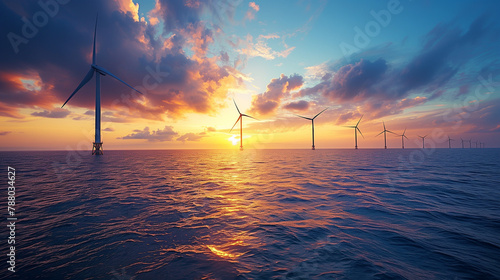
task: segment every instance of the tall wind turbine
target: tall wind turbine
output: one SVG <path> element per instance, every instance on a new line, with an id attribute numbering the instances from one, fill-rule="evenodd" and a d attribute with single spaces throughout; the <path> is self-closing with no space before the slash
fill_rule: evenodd
<path id="1" fill-rule="evenodd" d="M 386 132 L 388 132 L 396 135 L 398 135 L 393 132 L 386 129 L 384 121 L 383 124 L 384 130 L 377 135 L 375 136 L 378 136 L 383 133 L 384 135 L 384 148 L 387 149 L 386 140 Z"/>
<path id="2" fill-rule="evenodd" d="M 425 138 L 429 135 L 424 135 L 426 136 L 417 136 L 421 138 L 422 138 L 423 142 L 422 150 L 423 149 L 425 148 Z"/>
<path id="3" fill-rule="evenodd" d="M 464 148 L 464 144 L 465 140 L 461 138 L 462 146 L 462 150 Z"/>
<path id="4" fill-rule="evenodd" d="M 62 109 L 66 104 L 84 85 L 90 81 L 95 73 L 96 75 L 95 117 L 95 141 L 93 142 L 92 155 L 102 155 L 103 151 L 101 137 L 101 104 L 100 85 L 100 81 L 101 75 L 103 76 L 108 75 L 116 79 L 132 89 L 136 91 L 141 94 L 142 93 L 125 82 L 116 76 L 105 69 L 101 67 L 96 64 L 96 39 L 97 21 L 98 17 L 96 15 L 96 20 L 94 33 L 94 37 L 92 57 L 92 63 L 89 71 L 74 91 L 62 106 Z"/>
<path id="5" fill-rule="evenodd" d="M 454 139 L 451 139 L 448 135 L 449 148 L 451 148 L 451 141 L 454 141 Z"/>
<path id="6" fill-rule="evenodd" d="M 239 116 L 237 120 L 233 126 L 230 131 L 230 133 L 238 122 L 239 120 L 240 122 L 240 150 L 243 150 L 243 146 L 242 141 L 243 138 L 242 133 L 242 121 L 243 117 L 248 117 L 257 120 L 257 119 L 251 116 L 244 114 L 241 113 L 236 103 L 233 98 L 233 101 L 239 114 Z"/>
<path id="7" fill-rule="evenodd" d="M 312 124 L 312 150 L 315 150 L 314 137 L 314 119 L 317 117 L 326 110 L 329 108 L 326 108 L 320 112 L 312 118 L 309 118 L 298 115 L 295 116 L 297 116 L 307 120 L 311 120 Z"/>
<path id="8" fill-rule="evenodd" d="M 363 114 L 355 126 L 343 126 L 345 127 L 354 128 L 355 134 L 355 149 L 358 149 L 357 140 L 357 133 L 359 130 L 359 132 L 363 138 L 364 138 L 364 137 L 359 128 L 358 127 L 359 124 L 363 116 Z"/>
<path id="9" fill-rule="evenodd" d="M 401 136 L 402 140 L 402 149 L 404 149 L 404 138 L 408 139 L 405 134 L 406 130 L 406 127 L 403 133 L 404 134 L 398 135 L 396 136 Z"/>

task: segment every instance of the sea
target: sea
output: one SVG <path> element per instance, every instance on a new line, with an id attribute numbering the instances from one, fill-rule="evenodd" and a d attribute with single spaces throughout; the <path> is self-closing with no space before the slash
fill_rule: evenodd
<path id="1" fill-rule="evenodd" d="M 89 151 L 0 152 L 0 163 L 3 173 L 0 201 L 3 220 L 0 230 L 0 279 L 7 279 L 285 279 L 500 279 L 500 149 L 470 149 L 306 150 L 169 150 L 107 151 L 101 156 L 91 156 Z M 8 208 L 9 167 L 14 170 L 15 206 Z M 8 244 L 14 231 L 15 245 Z M 11 258 L 14 246 L 14 264 L 8 262 Z M 8 227 L 14 221 L 15 229 Z"/>

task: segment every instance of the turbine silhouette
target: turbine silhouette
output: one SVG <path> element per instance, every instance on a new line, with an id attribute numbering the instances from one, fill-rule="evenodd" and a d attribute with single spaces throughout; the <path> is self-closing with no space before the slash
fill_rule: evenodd
<path id="1" fill-rule="evenodd" d="M 469 148 L 472 148 L 471 142 L 472 144 L 471 140 L 472 139 L 468 140 L 469 144 Z"/>
<path id="2" fill-rule="evenodd" d="M 329 108 L 326 108 L 312 118 L 309 118 L 298 115 L 295 116 L 297 116 L 304 119 L 309 120 L 311 120 L 312 124 L 312 150 L 315 150 L 314 137 L 314 119 L 317 117 L 326 110 Z"/>
<path id="3" fill-rule="evenodd" d="M 449 148 L 451 148 L 451 141 L 454 141 L 454 139 L 451 139 L 448 135 Z"/>
<path id="4" fill-rule="evenodd" d="M 426 136 L 417 136 L 421 138 L 422 138 L 423 142 L 422 150 L 423 149 L 425 148 L 425 138 L 429 135 L 424 135 Z"/>
<path id="5" fill-rule="evenodd" d="M 241 113 L 236 103 L 233 98 L 233 101 L 239 114 L 239 116 L 237 120 L 233 126 L 230 131 L 230 133 L 238 122 L 239 120 L 240 122 L 240 150 L 243 150 L 243 146 L 242 141 L 243 137 L 242 136 L 242 121 L 243 117 L 248 117 L 257 120 L 259 120 L 251 116 L 244 114 Z"/>
<path id="6" fill-rule="evenodd" d="M 96 36 L 97 24 L 98 16 L 96 16 L 96 20 L 94 33 L 94 37 L 92 57 L 92 63 L 90 69 L 86 75 L 74 91 L 64 103 L 61 108 L 63 108 L 68 102 L 84 85 L 90 81 L 95 73 L 96 75 L 96 85 L 95 118 L 95 141 L 93 142 L 92 155 L 102 155 L 103 153 L 101 137 L 101 107 L 100 84 L 100 79 L 101 75 L 103 76 L 108 75 L 116 79 L 124 84 L 130 88 L 136 91 L 141 94 L 142 93 L 125 82 L 107 70 L 101 67 L 96 64 Z"/>
<path id="7" fill-rule="evenodd" d="M 462 144 L 462 148 L 464 148 L 464 144 L 465 140 L 461 138 L 460 137 Z"/>
<path id="8" fill-rule="evenodd" d="M 384 136 L 384 148 L 387 149 L 386 138 L 386 132 L 393 133 L 391 134 L 398 135 L 393 132 L 386 129 L 384 121 L 383 124 L 384 130 L 378 134 L 377 133 L 376 137 L 382 134 L 383 132 Z"/>
<path id="9" fill-rule="evenodd" d="M 404 138 L 408 139 L 405 134 L 406 130 L 406 127 L 403 133 L 404 134 L 399 135 L 395 134 L 398 136 L 401 136 L 402 140 L 402 149 L 404 149 Z"/>
<path id="10" fill-rule="evenodd" d="M 358 149 L 357 140 L 357 133 L 359 130 L 359 132 L 363 138 L 364 138 L 364 137 L 359 128 L 358 127 L 359 124 L 363 116 L 363 114 L 355 126 L 345 126 L 343 127 L 354 128 L 355 134 L 355 149 Z"/>

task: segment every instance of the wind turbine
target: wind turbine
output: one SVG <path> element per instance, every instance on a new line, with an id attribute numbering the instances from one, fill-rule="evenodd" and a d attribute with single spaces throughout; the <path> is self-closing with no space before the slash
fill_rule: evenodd
<path id="1" fill-rule="evenodd" d="M 375 136 L 378 136 L 383 133 L 384 133 L 384 148 L 387 149 L 386 140 L 386 132 L 388 132 L 396 135 L 398 135 L 393 132 L 386 129 L 384 121 L 383 124 L 384 130 L 377 135 Z"/>
<path id="2" fill-rule="evenodd" d="M 461 137 L 462 147 L 463 149 L 464 147 L 464 142 L 465 142 Z"/>
<path id="3" fill-rule="evenodd" d="M 404 149 L 404 138 L 408 139 L 405 134 L 406 130 L 406 127 L 403 133 L 404 134 L 399 135 L 395 134 L 398 136 L 401 136 L 402 140 L 402 149 Z"/>
<path id="4" fill-rule="evenodd" d="M 475 145 L 477 149 L 478 147 L 478 141 L 475 141 Z"/>
<path id="5" fill-rule="evenodd" d="M 326 110 L 329 108 L 326 108 L 320 112 L 313 117 L 314 118 L 309 118 L 298 115 L 295 116 L 297 116 L 307 120 L 311 120 L 312 124 L 312 150 L 315 150 L 314 137 L 314 119 L 317 117 Z"/>
<path id="6" fill-rule="evenodd" d="M 424 135 L 426 136 L 417 136 L 421 138 L 422 138 L 423 142 L 423 146 L 422 149 L 426 148 L 425 147 L 425 138 L 429 135 Z"/>
<path id="7" fill-rule="evenodd" d="M 449 148 L 451 148 L 451 141 L 454 141 L 454 139 L 451 139 L 448 135 Z"/>
<path id="8" fill-rule="evenodd" d="M 355 126 L 343 126 L 345 127 L 354 128 L 355 132 L 355 149 L 358 149 L 357 142 L 357 132 L 359 131 L 362 137 L 364 138 L 364 137 L 361 132 L 359 128 L 358 127 L 359 124 L 363 116 L 363 114 Z"/>
<path id="9" fill-rule="evenodd" d="M 244 114 L 241 113 L 236 103 L 233 98 L 233 101 L 239 114 L 239 116 L 237 120 L 233 126 L 230 131 L 230 133 L 238 122 L 239 120 L 240 122 L 240 150 L 243 150 L 243 146 L 242 141 L 243 137 L 242 136 L 242 121 L 243 117 L 248 117 L 257 120 L 257 119 L 248 115 Z"/>
<path id="10" fill-rule="evenodd" d="M 96 39 L 97 21 L 98 17 L 96 15 L 96 20 L 94 33 L 94 37 L 92 57 L 92 63 L 89 71 L 74 91 L 64 103 L 61 108 L 63 108 L 66 104 L 84 85 L 90 81 L 95 73 L 96 75 L 95 118 L 95 141 L 93 142 L 92 155 L 102 155 L 103 151 L 101 137 L 101 104 L 100 85 L 100 81 L 101 75 L 104 76 L 108 75 L 116 79 L 132 89 L 136 91 L 141 94 L 142 93 L 125 82 L 116 76 L 105 69 L 101 67 L 96 64 Z"/>
<path id="11" fill-rule="evenodd" d="M 469 142 L 469 146 L 471 146 L 468 148 L 472 148 L 471 142 L 472 143 L 470 138 Z"/>

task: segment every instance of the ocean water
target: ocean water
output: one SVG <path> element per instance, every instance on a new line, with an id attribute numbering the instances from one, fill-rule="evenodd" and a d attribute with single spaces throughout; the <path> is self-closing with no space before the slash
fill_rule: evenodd
<path id="1" fill-rule="evenodd" d="M 0 152 L 0 161 L 4 175 L 1 208 L 7 225 L 7 165 L 16 168 L 16 273 L 7 271 L 8 233 L 5 225 L 1 226 L 1 279 L 200 279 L 498 279 L 500 275 L 500 149 L 408 149 L 401 150 L 245 150 L 105 151 L 105 156 L 91 156 L 89 152 Z"/>

